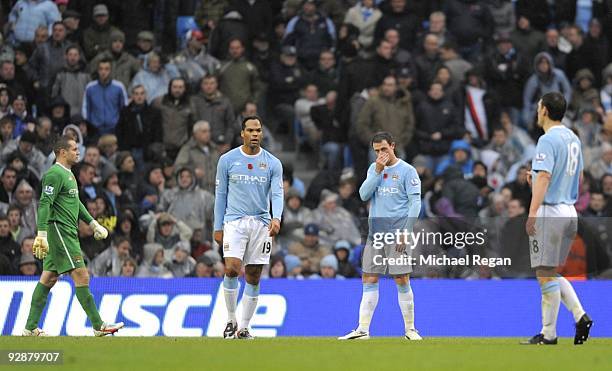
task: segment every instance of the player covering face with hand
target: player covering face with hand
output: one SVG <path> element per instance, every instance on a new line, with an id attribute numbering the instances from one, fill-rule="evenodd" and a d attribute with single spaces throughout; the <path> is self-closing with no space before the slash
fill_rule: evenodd
<path id="1" fill-rule="evenodd" d="M 397 286 L 398 300 L 405 326 L 405 338 L 411 340 L 422 340 L 414 325 L 414 299 L 409 279 L 412 268 L 409 261 L 411 247 L 401 243 L 385 244 L 381 247 L 376 241 L 383 234 L 401 232 L 412 233 L 412 227 L 421 210 L 421 184 L 416 169 L 409 164 L 395 156 L 395 141 L 389 132 L 376 133 L 372 140 L 372 146 L 377 156 L 376 161 L 369 167 L 366 179 L 359 189 L 361 200 L 371 202 L 369 214 L 369 232 L 362 260 L 363 274 L 362 278 L 363 286 L 362 298 L 359 310 L 359 325 L 357 329 L 338 339 L 343 340 L 368 339 L 371 320 L 378 302 L 379 290 L 379 275 L 387 274 L 392 275 Z"/>
<path id="2" fill-rule="evenodd" d="M 538 344 L 557 345 L 556 324 L 561 301 L 572 313 L 576 324 L 574 344 L 581 344 L 587 340 L 593 322 L 585 312 L 570 282 L 556 273 L 556 268 L 564 264 L 577 231 L 577 214 L 574 206 L 578 197 L 579 184 L 583 169 L 583 161 L 580 140 L 573 132 L 561 123 L 567 104 L 562 94 L 554 92 L 545 94 L 538 103 L 538 126 L 542 127 L 545 133 L 538 140 L 535 157 L 532 161 L 533 176 L 532 197 L 526 228 L 530 241 L 531 266 L 536 269 L 536 275 L 541 289 L 542 329 L 540 333 L 521 343 L 527 345 Z"/>
<path id="3" fill-rule="evenodd" d="M 109 324 L 102 321 L 89 288 L 89 276 L 80 247 L 78 236 L 78 219 L 83 220 L 91 226 L 95 239 L 105 239 L 109 232 L 93 218 L 79 199 L 79 194 L 76 180 L 70 169 L 79 159 L 79 151 L 75 141 L 66 137 L 60 137 L 54 145 L 56 162 L 42 178 L 42 191 L 38 211 L 37 228 L 38 232 L 33 245 L 33 254 L 39 259 L 43 259 L 43 272 L 33 292 L 29 315 L 23 336 L 47 336 L 38 326 L 49 293 L 61 274 L 69 273 L 75 283 L 76 297 L 87 315 L 93 327 L 95 336 L 103 336 L 115 333 L 123 327 L 124 323 Z"/>
<path id="4" fill-rule="evenodd" d="M 256 116 L 248 116 L 243 119 L 241 134 L 243 145 L 228 152 L 220 157 L 217 168 L 214 219 L 214 240 L 222 246 L 225 264 L 225 274 L 223 282 L 224 297 L 228 314 L 228 321 L 223 334 L 224 338 L 252 339 L 248 326 L 257 306 L 259 291 L 259 283 L 263 265 L 269 264 L 273 237 L 278 234 L 284 201 L 281 162 L 270 153 L 261 147 L 263 136 L 262 120 Z M 242 315 L 239 323 L 236 314 L 239 285 L 238 279 L 243 264 L 245 268 L 245 287 L 242 299 Z M 273 207 L 270 214 L 270 203 Z"/>

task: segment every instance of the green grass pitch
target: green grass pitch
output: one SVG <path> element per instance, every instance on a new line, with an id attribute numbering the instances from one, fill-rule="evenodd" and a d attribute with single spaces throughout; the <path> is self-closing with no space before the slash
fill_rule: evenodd
<path id="1" fill-rule="evenodd" d="M 238 369 L 255 370 L 426 370 L 612 370 L 612 339 L 591 338 L 584 346 L 574 346 L 571 338 L 562 338 L 558 346 L 519 346 L 517 338 L 428 338 L 421 342 L 412 342 L 399 338 L 373 338 L 369 340 L 349 341 L 340 341 L 330 338 L 293 338 L 256 339 L 252 341 L 226 340 L 215 338 L 170 338 L 166 337 L 144 338 L 112 337 L 102 338 L 76 337 L 27 338 L 2 336 L 0 340 L 0 349 L 64 350 L 64 364 L 60 366 L 0 366 L 0 369 L 93 370 L 234 370 Z"/>

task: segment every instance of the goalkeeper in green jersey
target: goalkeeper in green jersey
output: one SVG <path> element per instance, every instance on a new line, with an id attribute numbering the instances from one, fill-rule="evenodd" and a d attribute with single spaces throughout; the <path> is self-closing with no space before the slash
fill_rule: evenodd
<path id="1" fill-rule="evenodd" d="M 95 220 L 91 216 L 79 199 L 79 194 L 76 180 L 70 169 L 79 161 L 79 151 L 75 141 L 66 137 L 60 137 L 53 147 L 56 158 L 56 162 L 43 177 L 37 224 L 38 232 L 33 245 L 33 253 L 39 259 L 43 259 L 43 272 L 32 296 L 31 307 L 23 336 L 45 336 L 46 334 L 37 326 L 45 306 L 49 292 L 61 274 L 69 273 L 74 282 L 77 298 L 92 324 L 95 336 L 103 336 L 115 333 L 123 327 L 124 323 L 109 324 L 102 321 L 89 288 L 89 276 L 80 247 L 78 236 L 78 222 L 79 218 L 88 223 L 93 230 L 95 239 L 106 239 L 109 232 Z"/>

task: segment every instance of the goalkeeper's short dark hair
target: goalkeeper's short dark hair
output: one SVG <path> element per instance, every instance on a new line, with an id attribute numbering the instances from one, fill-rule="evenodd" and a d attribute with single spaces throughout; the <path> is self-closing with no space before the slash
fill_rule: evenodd
<path id="1" fill-rule="evenodd" d="M 73 139 L 65 135 L 60 137 L 55 141 L 53 148 L 53 151 L 56 155 L 57 156 L 61 150 L 66 150 L 67 152 L 70 148 L 70 141 L 74 141 Z"/>

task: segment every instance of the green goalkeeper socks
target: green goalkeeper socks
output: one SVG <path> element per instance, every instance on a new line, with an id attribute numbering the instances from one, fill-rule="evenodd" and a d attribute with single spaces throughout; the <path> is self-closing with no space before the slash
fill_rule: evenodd
<path id="1" fill-rule="evenodd" d="M 50 291 L 50 288 L 45 286 L 39 282 L 38 282 L 33 292 L 32 297 L 30 309 L 26 325 L 26 329 L 31 331 L 37 328 L 39 320 L 46 305 L 48 295 Z"/>
<path id="2" fill-rule="evenodd" d="M 79 302 L 84 310 L 92 325 L 95 330 L 99 330 L 102 325 L 102 321 L 99 314 L 94 301 L 93 296 L 90 291 L 88 286 L 83 286 L 81 287 L 76 287 L 76 296 Z"/>

